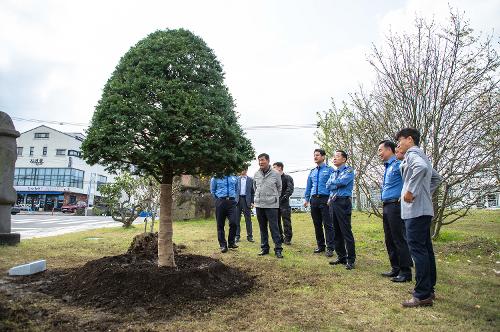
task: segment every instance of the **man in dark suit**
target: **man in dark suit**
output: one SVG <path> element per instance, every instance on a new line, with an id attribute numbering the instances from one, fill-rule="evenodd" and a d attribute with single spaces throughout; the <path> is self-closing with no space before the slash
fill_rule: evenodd
<path id="1" fill-rule="evenodd" d="M 294 184 L 293 179 L 289 174 L 285 174 L 283 170 L 284 166 L 282 162 L 277 162 L 273 164 L 273 168 L 281 175 L 282 185 L 282 189 L 280 199 L 280 205 L 278 213 L 278 224 L 282 242 L 285 244 L 290 245 L 291 243 L 293 233 L 292 232 L 291 211 L 290 202 L 290 197 L 293 193 L 294 189 Z"/>
<path id="2" fill-rule="evenodd" d="M 240 225 L 241 221 L 241 213 L 243 213 L 245 219 L 247 236 L 247 240 L 250 242 L 254 242 L 252 231 L 251 210 L 251 206 L 254 201 L 254 196 L 253 179 L 247 175 L 247 168 L 240 173 L 240 176 L 238 177 L 239 185 L 239 193 L 238 210 L 237 212 L 238 218 L 236 234 L 236 242 L 240 242 L 240 233 L 241 229 Z"/>

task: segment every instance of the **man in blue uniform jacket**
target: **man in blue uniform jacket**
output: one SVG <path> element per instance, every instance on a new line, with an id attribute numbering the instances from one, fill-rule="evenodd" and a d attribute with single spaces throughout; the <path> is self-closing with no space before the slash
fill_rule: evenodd
<path id="1" fill-rule="evenodd" d="M 212 177 L 210 184 L 210 190 L 215 200 L 216 212 L 217 233 L 221 252 L 225 254 L 228 250 L 228 247 L 234 249 L 238 247 L 235 242 L 237 223 L 237 206 L 239 195 L 239 190 L 238 177 L 231 175 L 227 176 L 219 177 Z M 226 242 L 224 229 L 226 217 L 228 219 L 229 225 L 229 232 L 228 239 Z"/>
<path id="2" fill-rule="evenodd" d="M 396 157 L 396 144 L 388 140 L 379 142 L 378 155 L 384 163 L 385 169 L 381 189 L 381 198 L 383 206 L 383 226 L 385 238 L 385 242 L 391 266 L 391 271 L 382 273 L 383 277 L 390 277 L 393 282 L 406 282 L 412 280 L 411 266 L 413 265 L 410 254 L 406 238 L 404 222 L 401 218 L 401 205 L 400 198 L 403 185 L 403 181 L 400 170 L 401 161 Z"/>
<path id="3" fill-rule="evenodd" d="M 324 149 L 314 149 L 314 161 L 317 166 L 309 173 L 304 197 L 305 199 L 304 208 L 310 204 L 312 217 L 316 235 L 317 247 L 313 253 L 318 253 L 325 252 L 326 247 L 326 257 L 332 257 L 334 249 L 334 231 L 332 219 L 329 212 L 328 204 L 329 191 L 326 186 L 327 181 L 333 172 L 333 168 L 325 163 L 326 153 Z M 326 246 L 325 244 L 325 236 L 326 238 Z"/>
<path id="4" fill-rule="evenodd" d="M 333 163 L 336 169 L 331 175 L 326 184 L 330 192 L 329 205 L 334 227 L 334 232 L 335 250 L 337 254 L 337 260 L 330 262 L 331 265 L 344 264 L 347 270 L 354 269 L 356 256 L 355 251 L 355 242 L 351 226 L 351 222 L 352 204 L 351 200 L 354 178 L 354 170 L 345 164 L 348 157 L 346 152 L 342 150 L 337 150 L 334 155 Z"/>

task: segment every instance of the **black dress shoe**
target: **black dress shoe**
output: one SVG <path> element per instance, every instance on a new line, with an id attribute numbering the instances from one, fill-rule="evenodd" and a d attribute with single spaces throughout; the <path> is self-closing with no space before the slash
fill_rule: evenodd
<path id="1" fill-rule="evenodd" d="M 248 242 L 255 242 L 253 238 L 254 237 L 247 237 Z"/>
<path id="2" fill-rule="evenodd" d="M 389 272 L 387 272 L 381 273 L 382 276 L 391 278 L 396 277 L 398 276 L 399 272 L 399 270 L 396 270 L 394 269 Z"/>
<path id="3" fill-rule="evenodd" d="M 280 259 L 284 258 L 281 251 L 277 251 L 275 254 L 277 259 L 278 258 Z"/>
<path id="4" fill-rule="evenodd" d="M 402 306 L 408 308 L 418 307 L 423 306 L 432 306 L 433 304 L 433 299 L 430 297 L 426 299 L 421 300 L 417 298 L 413 297 L 408 301 L 406 301 L 402 303 Z"/>
<path id="5" fill-rule="evenodd" d="M 228 250 L 228 248 L 226 247 L 221 247 L 221 249 L 220 249 L 222 253 L 226 253 Z"/>
<path id="6" fill-rule="evenodd" d="M 339 264 L 345 265 L 347 262 L 344 260 L 340 260 L 338 259 L 334 261 L 330 261 L 329 264 L 332 265 L 341 265 Z"/>
<path id="7" fill-rule="evenodd" d="M 229 244 L 229 246 L 228 247 L 232 249 L 235 249 L 239 247 L 238 245 L 234 244 Z"/>
<path id="8" fill-rule="evenodd" d="M 325 248 L 316 248 L 314 251 L 314 253 L 320 253 L 325 251 Z"/>
<path id="9" fill-rule="evenodd" d="M 333 257 L 333 250 L 329 249 L 327 249 L 325 253 L 325 256 L 328 257 Z"/>
<path id="10" fill-rule="evenodd" d="M 258 256 L 262 256 L 270 254 L 268 253 L 270 252 L 266 250 L 262 250 L 258 255 Z"/>
<path id="11" fill-rule="evenodd" d="M 432 292 L 430 296 L 430 297 L 432 300 L 436 300 L 436 297 L 435 292 Z M 414 295 L 414 290 L 412 289 L 413 290 L 409 290 L 408 293 L 412 295 Z"/>
<path id="12" fill-rule="evenodd" d="M 355 268 L 355 266 L 354 262 L 350 263 L 349 261 L 345 266 L 345 267 L 347 270 L 351 270 Z"/>
<path id="13" fill-rule="evenodd" d="M 410 276 L 399 275 L 392 278 L 391 279 L 392 282 L 400 282 L 398 283 L 406 282 L 410 282 L 412 281 L 412 277 Z"/>

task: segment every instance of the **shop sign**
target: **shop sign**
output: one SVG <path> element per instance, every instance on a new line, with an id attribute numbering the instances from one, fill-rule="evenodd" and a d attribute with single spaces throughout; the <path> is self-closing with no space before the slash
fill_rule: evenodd
<path id="1" fill-rule="evenodd" d="M 43 165 L 44 162 L 42 158 L 39 158 L 35 159 L 30 159 L 30 163 L 33 164 L 37 165 L 35 166 L 39 166 Z"/>

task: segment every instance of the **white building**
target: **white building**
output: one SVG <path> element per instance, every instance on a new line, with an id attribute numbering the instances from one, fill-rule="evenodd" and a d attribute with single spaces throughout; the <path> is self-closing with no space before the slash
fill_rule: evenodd
<path id="1" fill-rule="evenodd" d="M 302 188 L 294 187 L 294 191 L 290 197 L 290 207 L 291 207 L 293 211 L 304 211 L 309 210 L 304 207 L 305 197 L 304 199 L 305 192 L 305 188 Z"/>
<path id="2" fill-rule="evenodd" d="M 109 181 L 114 177 L 104 170 L 103 166 L 98 165 L 90 166 L 81 159 L 80 147 L 85 135 L 79 133 L 64 133 L 49 127 L 42 125 L 21 134 L 17 141 L 17 158 L 15 171 L 14 186 L 18 194 L 17 204 L 27 205 L 34 209 L 52 210 L 53 206 L 57 209 L 66 204 L 74 204 L 78 202 L 84 202 L 92 206 L 95 197 L 99 197 L 99 185 Z"/>

